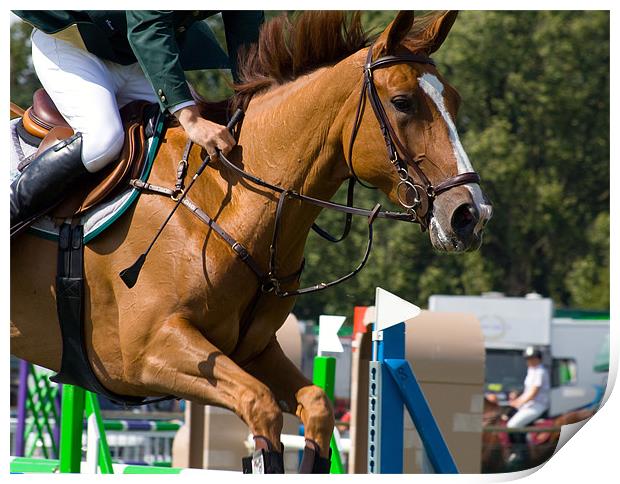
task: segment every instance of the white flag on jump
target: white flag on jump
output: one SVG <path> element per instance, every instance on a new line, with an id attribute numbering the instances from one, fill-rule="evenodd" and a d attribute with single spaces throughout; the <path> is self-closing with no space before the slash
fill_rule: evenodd
<path id="1" fill-rule="evenodd" d="M 421 313 L 421 309 L 415 305 L 383 289 L 376 287 L 376 299 L 375 308 L 376 324 L 375 331 L 379 331 L 417 316 Z"/>
<path id="2" fill-rule="evenodd" d="M 337 334 L 346 319 L 344 316 L 321 315 L 319 321 L 319 330 L 318 353 L 319 357 L 324 352 L 343 352 L 343 347 Z"/>

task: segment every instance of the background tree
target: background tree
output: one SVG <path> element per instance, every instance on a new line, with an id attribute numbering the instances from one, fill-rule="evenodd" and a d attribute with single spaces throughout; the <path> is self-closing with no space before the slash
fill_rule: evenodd
<path id="1" fill-rule="evenodd" d="M 10 46 L 11 50 L 10 61 L 10 96 L 11 100 L 20 106 L 30 106 L 33 92 L 41 86 L 32 66 L 30 55 L 31 50 L 30 35 L 32 28 L 28 23 L 17 21 L 11 24 L 10 30 L 11 40 Z"/>

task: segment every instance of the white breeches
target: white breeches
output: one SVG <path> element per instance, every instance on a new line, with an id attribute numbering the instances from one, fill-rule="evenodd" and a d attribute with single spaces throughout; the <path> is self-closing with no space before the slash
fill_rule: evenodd
<path id="1" fill-rule="evenodd" d="M 544 413 L 547 407 L 539 403 L 535 402 L 521 407 L 510 419 L 507 423 L 507 427 L 510 428 L 524 427 L 533 422 Z"/>
<path id="2" fill-rule="evenodd" d="M 124 140 L 124 132 L 118 109 L 135 100 L 145 100 L 157 103 L 157 97 L 138 63 L 127 65 L 123 65 L 100 59 L 87 51 L 77 47 L 70 43 L 46 34 L 35 28 L 32 34 L 32 62 L 40 82 L 52 99 L 59 111 L 74 131 L 82 133 L 82 159 L 87 171 L 96 172 L 117 158 L 123 146 Z"/>

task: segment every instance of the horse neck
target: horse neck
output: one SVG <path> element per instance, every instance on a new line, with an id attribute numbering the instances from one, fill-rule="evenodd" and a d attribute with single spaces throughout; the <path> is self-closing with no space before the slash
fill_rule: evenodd
<path id="1" fill-rule="evenodd" d="M 325 200 L 330 199 L 349 174 L 343 148 L 351 129 L 361 82 L 362 60 L 354 55 L 329 68 L 324 68 L 254 98 L 246 111 L 237 148 L 230 153 L 231 161 L 249 173 L 274 185 L 306 195 Z M 249 251 L 260 266 L 266 269 L 273 229 L 278 193 L 255 185 L 235 174 L 220 163 L 215 162 L 209 164 L 203 175 L 198 178 L 189 197 L 233 237 Z M 316 206 L 296 201 L 288 202 L 282 219 L 277 260 L 279 275 L 289 274 L 299 269 L 308 232 L 320 211 Z M 149 181 L 154 184 L 170 187 L 188 137 L 182 128 L 168 129 Z M 190 165 L 188 173 L 194 173 L 203 162 L 204 150 L 194 149 L 189 159 Z M 205 228 L 194 230 L 196 222 L 192 220 L 193 224 L 186 227 L 189 242 L 193 233 L 200 234 Z M 152 216 L 152 207 L 145 206 L 147 219 Z M 205 248 L 199 234 L 196 239 Z"/>
<path id="2" fill-rule="evenodd" d="M 276 88 L 254 99 L 247 109 L 239 142 L 242 154 L 241 161 L 246 171 L 274 185 L 323 200 L 329 200 L 349 175 L 343 148 L 345 135 L 351 127 L 361 79 L 359 65 L 352 57 L 332 67 L 321 69 L 290 83 Z M 281 258 L 286 260 L 290 270 L 296 269 L 302 256 L 308 231 L 321 210 L 309 203 L 288 202 L 282 220 L 282 230 L 278 238 Z M 256 252 L 266 251 L 271 237 L 272 225 L 266 221 L 274 219 L 276 194 L 268 191 L 258 192 L 246 184 L 239 184 L 233 188 L 232 203 L 261 220 L 252 237 L 257 243 Z M 265 203 L 270 198 L 273 203 Z"/>
<path id="3" fill-rule="evenodd" d="M 321 69 L 287 84 L 271 90 L 253 101 L 247 111 L 239 144 L 243 146 L 243 162 L 252 173 L 279 186 L 322 199 L 329 199 L 349 175 L 343 152 L 343 132 L 350 117 L 344 108 L 360 80 L 360 72 L 356 70 L 350 60 L 345 60 L 335 66 Z"/>

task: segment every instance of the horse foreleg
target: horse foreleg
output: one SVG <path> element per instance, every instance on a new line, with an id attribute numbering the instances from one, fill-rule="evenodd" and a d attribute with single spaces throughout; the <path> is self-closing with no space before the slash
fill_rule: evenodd
<path id="1" fill-rule="evenodd" d="M 214 405 L 231 410 L 245 422 L 254 435 L 264 437 L 256 440 L 257 449 L 266 449 L 281 452 L 280 436 L 283 424 L 282 412 L 269 388 L 254 377 L 247 373 L 205 338 L 201 332 L 189 322 L 179 318 L 167 322 L 153 334 L 143 351 L 139 365 L 134 361 L 132 365 L 135 378 L 143 388 L 165 394 L 170 394 L 202 404 Z"/>
<path id="2" fill-rule="evenodd" d="M 306 444 L 300 472 L 329 472 L 329 462 L 330 442 L 334 427 L 334 417 L 332 405 L 325 393 L 322 389 L 312 384 L 288 358 L 284 353 L 275 338 L 263 352 L 244 367 L 249 373 L 265 383 L 272 391 L 282 410 L 297 415 L 304 425 Z"/>

